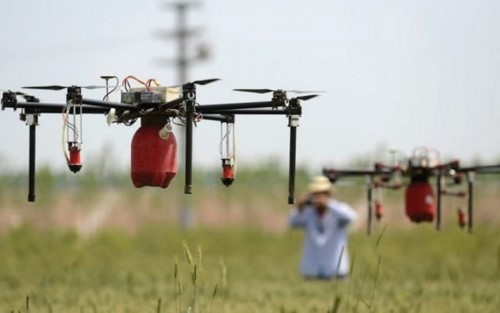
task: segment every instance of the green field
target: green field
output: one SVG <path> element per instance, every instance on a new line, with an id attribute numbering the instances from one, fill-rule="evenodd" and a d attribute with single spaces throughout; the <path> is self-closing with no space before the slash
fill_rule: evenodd
<path id="1" fill-rule="evenodd" d="M 500 234 L 498 209 L 500 186 L 495 176 L 479 180 L 475 196 L 477 224 L 473 235 L 458 229 L 455 219 L 455 209 L 464 200 L 444 199 L 444 229 L 438 233 L 431 225 L 413 226 L 404 217 L 401 192 L 387 192 L 384 196 L 386 215 L 371 237 L 364 235 L 366 202 L 363 179 L 350 186 L 337 186 L 336 196 L 352 204 L 360 214 L 360 222 L 352 228 L 349 250 L 353 264 L 350 279 L 343 281 L 304 281 L 298 273 L 302 235 L 300 231 L 286 230 L 286 218 L 290 207 L 286 205 L 287 187 L 286 174 L 275 161 L 252 168 L 240 169 L 235 185 L 228 189 L 219 184 L 217 171 L 196 171 L 192 201 L 198 226 L 187 232 L 177 226 L 177 209 L 182 201 L 182 174 L 168 190 L 132 188 L 127 173 L 113 173 L 105 168 L 88 167 L 79 175 L 68 175 L 40 167 L 37 179 L 38 195 L 36 204 L 26 203 L 26 175 L 14 173 L 0 175 L 0 312 L 319 312 L 497 312 L 500 305 Z M 306 186 L 310 172 L 298 169 L 297 194 Z"/>
<path id="2" fill-rule="evenodd" d="M 82 239 L 70 231 L 40 231 L 24 226 L 4 234 L 0 239 L 0 312 L 258 312 L 496 312 L 500 305 L 500 230 L 478 227 L 474 236 L 454 228 L 440 233 L 426 226 L 410 231 L 385 229 L 370 237 L 360 233 L 352 234 L 350 253 L 353 260 L 352 275 L 347 281 L 322 282 L 301 280 L 297 272 L 302 233 L 293 231 L 277 234 L 242 228 L 206 229 L 184 232 L 168 225 L 157 225 L 144 228 L 133 234 L 118 230 L 102 230 L 89 239 Z M 190 251 L 191 259 L 187 257 L 184 242 Z"/>

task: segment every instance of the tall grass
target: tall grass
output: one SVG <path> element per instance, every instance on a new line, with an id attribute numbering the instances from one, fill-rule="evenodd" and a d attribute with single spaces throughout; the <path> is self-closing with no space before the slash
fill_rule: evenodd
<path id="1" fill-rule="evenodd" d="M 349 250 L 353 258 L 352 274 L 347 280 L 322 282 L 301 280 L 298 269 L 302 233 L 271 234 L 249 229 L 202 229 L 186 232 L 172 226 L 165 225 L 141 229 L 136 235 L 117 230 L 102 231 L 85 240 L 70 231 L 42 231 L 27 227 L 18 228 L 0 237 L 0 311 L 26 311 L 26 299 L 29 295 L 29 309 L 34 312 L 159 312 L 249 312 L 327 312 L 416 312 L 469 311 L 495 312 L 500 303 L 497 293 L 500 287 L 497 250 L 500 245 L 500 234 L 497 228 L 479 228 L 473 236 L 456 229 L 438 233 L 428 226 L 408 231 L 389 228 L 371 237 L 356 233 L 351 236 Z"/>

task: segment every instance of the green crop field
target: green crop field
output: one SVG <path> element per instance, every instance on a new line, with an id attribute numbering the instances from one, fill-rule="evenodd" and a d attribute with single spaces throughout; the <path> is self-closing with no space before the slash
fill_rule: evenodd
<path id="1" fill-rule="evenodd" d="M 168 225 L 158 225 L 144 228 L 132 235 L 121 230 L 102 230 L 89 239 L 83 239 L 70 231 L 40 231 L 27 227 L 21 227 L 4 234 L 0 239 L 0 312 L 282 312 L 496 312 L 500 305 L 500 230 L 479 227 L 473 236 L 455 228 L 439 233 L 426 226 L 412 230 L 392 230 L 388 227 L 370 237 L 360 233 L 354 233 L 349 248 L 353 263 L 351 277 L 344 281 L 304 281 L 298 276 L 297 269 L 301 244 L 301 233 L 293 231 L 280 234 L 272 234 L 250 229 L 199 229 L 186 233 Z"/>
<path id="2" fill-rule="evenodd" d="M 181 202 L 182 179 L 177 179 L 168 190 L 132 188 L 126 174 L 111 174 L 104 170 L 88 168 L 79 176 L 61 174 L 42 167 L 37 178 L 38 198 L 35 204 L 26 203 L 26 176 L 14 173 L 0 175 L 0 312 L 291 312 L 497 312 L 500 307 L 500 234 L 498 210 L 500 187 L 495 177 L 479 179 L 475 198 L 477 223 L 473 235 L 461 230 L 456 225 L 454 209 L 464 201 L 446 198 L 443 231 L 437 232 L 429 223 L 418 227 L 405 220 L 402 205 L 403 193 L 389 192 L 384 195 L 387 216 L 376 225 L 373 236 L 364 235 L 366 201 L 362 179 L 353 186 L 337 186 L 336 196 L 353 204 L 361 219 L 352 229 L 349 251 L 353 265 L 350 278 L 342 281 L 305 281 L 297 274 L 303 233 L 285 228 L 288 211 L 286 174 L 271 162 L 251 169 L 241 169 L 234 185 L 228 189 L 220 185 L 216 171 L 196 171 L 192 204 L 195 209 L 197 226 L 187 232 L 178 228 L 177 209 Z M 298 170 L 298 194 L 306 186 L 309 172 Z"/>

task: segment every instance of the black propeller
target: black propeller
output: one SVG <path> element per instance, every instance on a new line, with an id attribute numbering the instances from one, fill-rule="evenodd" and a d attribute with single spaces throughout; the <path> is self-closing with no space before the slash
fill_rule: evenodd
<path id="1" fill-rule="evenodd" d="M 320 95 L 314 94 L 310 95 L 309 95 L 294 97 L 299 100 L 306 101 L 308 100 L 316 97 Z"/>
<path id="2" fill-rule="evenodd" d="M 233 89 L 234 91 L 245 92 L 257 93 L 261 94 L 273 92 L 275 91 L 271 89 L 243 89 L 239 88 L 237 89 Z"/>
<path id="3" fill-rule="evenodd" d="M 91 85 L 83 86 L 75 86 L 77 85 L 72 86 L 52 85 L 49 85 L 45 86 L 29 86 L 23 87 L 21 88 L 28 89 L 47 90 L 54 90 L 56 91 L 73 87 L 78 87 L 84 89 L 99 89 L 106 88 L 106 86 Z"/>
<path id="4" fill-rule="evenodd" d="M 193 84 L 200 85 L 205 85 L 221 80 L 218 78 L 210 78 L 212 79 L 197 80 L 192 82 Z"/>
<path id="5" fill-rule="evenodd" d="M 281 91 L 287 92 L 290 93 L 302 94 L 303 93 L 322 93 L 325 91 L 314 91 L 294 90 L 283 90 L 279 89 L 275 90 L 271 89 L 250 89 L 242 88 L 238 88 L 236 89 L 232 89 L 235 91 L 244 92 L 257 93 L 261 94 L 274 92 Z"/>

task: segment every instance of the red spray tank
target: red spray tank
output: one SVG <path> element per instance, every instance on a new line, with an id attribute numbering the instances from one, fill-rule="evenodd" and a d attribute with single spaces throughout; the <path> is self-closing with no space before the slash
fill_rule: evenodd
<path id="1" fill-rule="evenodd" d="M 435 197 L 433 189 L 428 181 L 428 177 L 416 179 L 413 178 L 406 190 L 405 196 L 406 214 L 411 221 L 416 223 L 425 222 L 432 222 L 434 218 L 436 210 Z"/>
<path id="2" fill-rule="evenodd" d="M 460 228 L 464 228 L 466 226 L 467 222 L 467 217 L 463 209 L 459 208 L 457 212 L 458 214 L 458 224 Z"/>
<path id="3" fill-rule="evenodd" d="M 378 222 L 379 221 L 380 221 L 383 216 L 383 210 L 384 212 L 382 205 L 379 201 L 376 201 L 375 204 L 375 216 Z"/>
<path id="4" fill-rule="evenodd" d="M 74 142 L 68 142 L 68 146 L 69 156 L 67 163 L 69 168 L 73 173 L 77 173 L 82 167 L 81 155 L 80 153 L 81 151 L 78 145 L 78 143 Z"/>
<path id="5" fill-rule="evenodd" d="M 231 159 L 222 159 L 222 170 L 223 168 L 221 180 L 226 187 L 229 187 L 233 182 L 235 177 L 234 176 L 234 167 L 231 162 Z"/>
<path id="6" fill-rule="evenodd" d="M 234 120 L 234 116 L 228 116 L 228 120 L 221 122 L 220 143 L 220 151 L 222 163 L 222 173 L 221 180 L 224 186 L 228 187 L 232 184 L 235 178 L 236 172 L 236 146 L 235 141 Z"/>
<path id="7" fill-rule="evenodd" d="M 131 176 L 134 186 L 138 188 L 145 186 L 149 186 L 167 188 L 177 172 L 177 146 L 176 139 L 169 122 L 164 120 L 158 120 L 142 118 L 140 127 L 133 136 L 131 147 Z"/>

